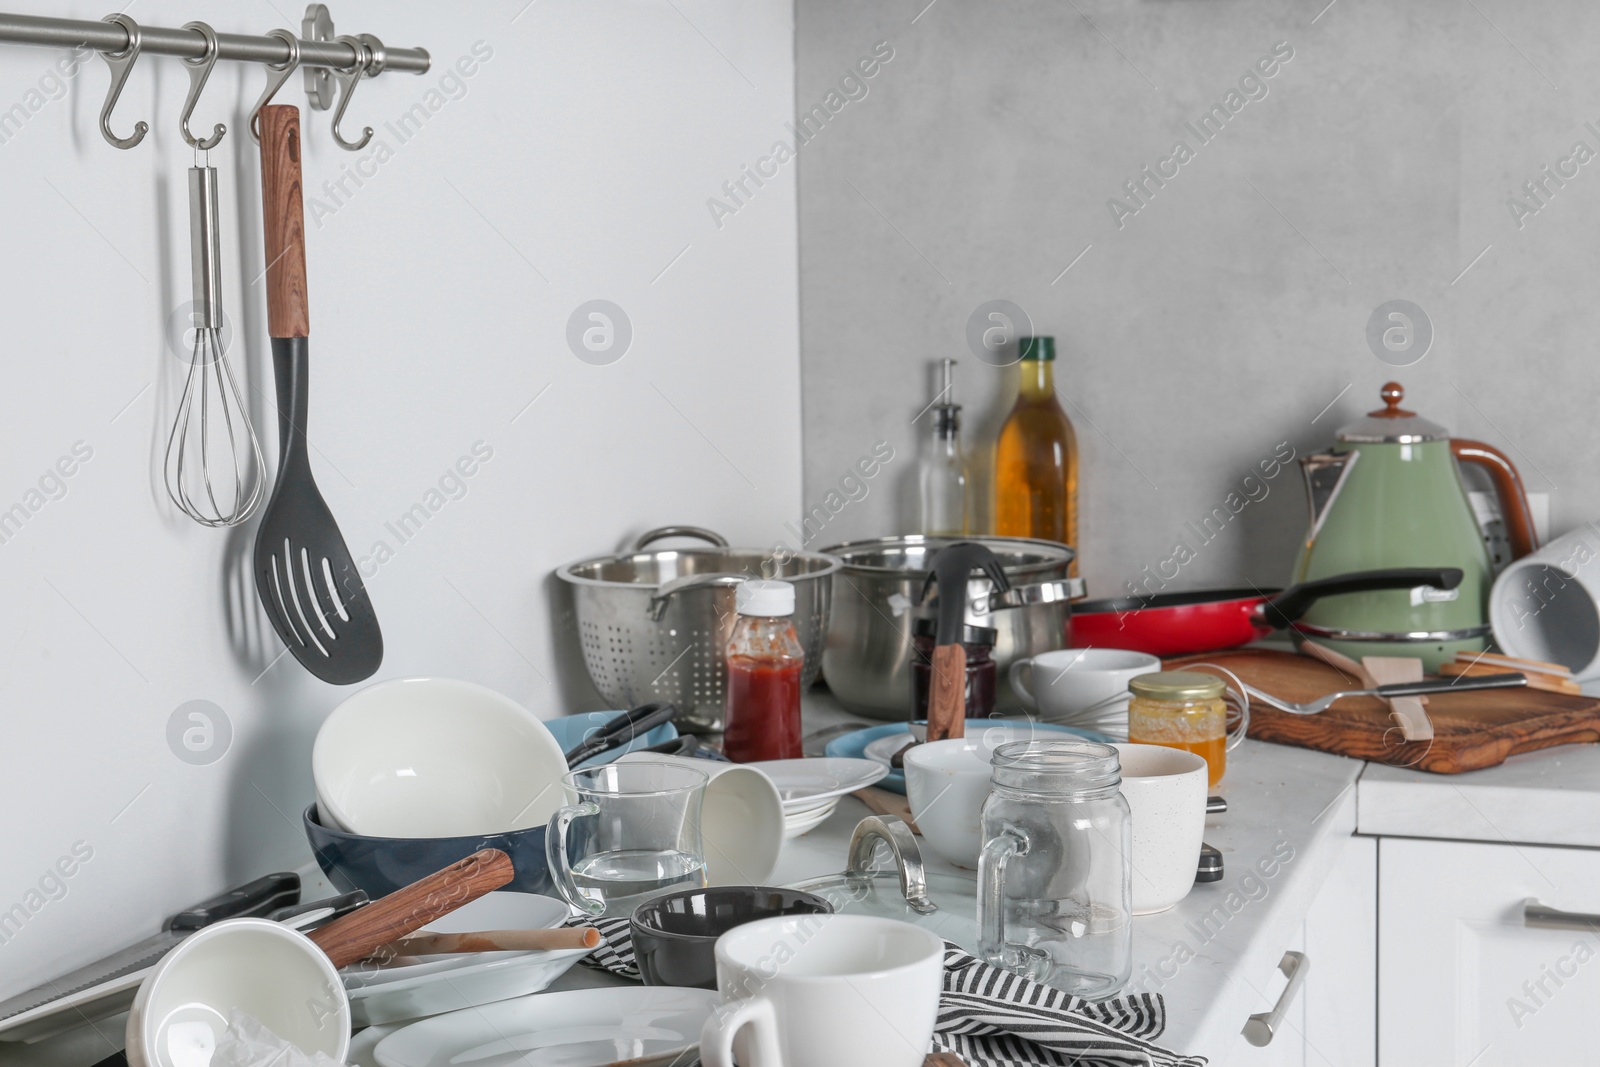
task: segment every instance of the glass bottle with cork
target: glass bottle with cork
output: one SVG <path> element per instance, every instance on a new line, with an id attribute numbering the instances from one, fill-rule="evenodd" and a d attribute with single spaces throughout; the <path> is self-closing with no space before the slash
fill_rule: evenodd
<path id="1" fill-rule="evenodd" d="M 723 744 L 724 754 L 735 763 L 802 757 L 801 735 L 801 677 L 804 665 L 804 650 L 792 621 L 796 595 L 792 583 L 774 580 L 747 580 L 736 587 L 737 616 L 726 652 L 727 671 L 726 722 Z"/>
<path id="2" fill-rule="evenodd" d="M 1078 451 L 1075 432 L 1056 395 L 1053 378 L 1055 355 L 1054 337 L 1020 337 L 1020 379 L 1017 400 L 1003 426 L 996 445 L 995 476 L 995 533 L 1002 536 L 1040 538 L 1078 547 Z M 1078 573 L 1075 560 L 1070 573 Z"/>

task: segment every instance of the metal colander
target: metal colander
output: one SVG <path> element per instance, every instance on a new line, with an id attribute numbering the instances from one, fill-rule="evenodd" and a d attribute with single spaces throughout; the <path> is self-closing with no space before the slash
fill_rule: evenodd
<path id="1" fill-rule="evenodd" d="M 841 562 L 828 555 L 731 548 L 720 534 L 696 527 L 672 526 L 649 531 L 638 539 L 630 553 L 584 560 L 559 568 L 557 576 L 571 587 L 581 648 L 588 673 L 597 689 L 614 707 L 627 708 L 651 701 L 669 701 L 679 706 L 679 724 L 702 729 L 721 729 L 727 678 L 724 653 L 736 617 L 735 587 L 746 578 L 782 579 L 795 585 L 796 604 L 793 622 L 806 654 L 801 686 L 810 687 L 820 669 L 831 601 L 831 578 Z M 695 537 L 716 547 L 644 551 L 648 545 L 669 537 Z"/>

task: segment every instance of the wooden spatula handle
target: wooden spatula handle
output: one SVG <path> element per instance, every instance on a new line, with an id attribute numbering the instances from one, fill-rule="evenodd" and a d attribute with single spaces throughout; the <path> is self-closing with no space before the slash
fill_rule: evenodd
<path id="1" fill-rule="evenodd" d="M 927 741 L 964 737 L 966 670 L 966 655 L 964 646 L 959 644 L 937 646 L 934 650 L 931 663 L 931 679 Z"/>
<path id="2" fill-rule="evenodd" d="M 515 868 L 504 851 L 485 849 L 314 931 L 309 936 L 339 968 L 371 955 L 380 948 L 407 935 L 479 897 L 511 882 Z M 263 140 L 267 123 L 263 121 Z"/>
<path id="3" fill-rule="evenodd" d="M 269 105 L 260 110 L 264 242 L 269 332 L 275 338 L 305 337 L 309 334 L 299 112 L 293 105 Z"/>
<path id="4" fill-rule="evenodd" d="M 600 947 L 601 935 L 595 927 L 517 930 L 500 930 L 454 933 L 417 933 L 393 942 L 383 950 L 383 955 L 410 956 L 498 951 L 545 951 Z"/>

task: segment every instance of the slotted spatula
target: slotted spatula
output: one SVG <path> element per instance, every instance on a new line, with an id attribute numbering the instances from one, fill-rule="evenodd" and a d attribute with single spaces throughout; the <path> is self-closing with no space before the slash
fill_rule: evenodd
<path id="1" fill-rule="evenodd" d="M 359 573 L 332 514 L 318 490 L 309 465 L 306 431 L 308 410 L 308 316 L 299 116 L 294 106 L 266 106 L 260 110 L 264 236 L 268 314 L 279 417 L 280 462 L 272 494 L 259 527 L 254 551 L 257 592 L 277 633 L 304 668 L 317 677 L 333 684 L 350 684 L 371 677 L 382 663 L 382 633 Z"/>

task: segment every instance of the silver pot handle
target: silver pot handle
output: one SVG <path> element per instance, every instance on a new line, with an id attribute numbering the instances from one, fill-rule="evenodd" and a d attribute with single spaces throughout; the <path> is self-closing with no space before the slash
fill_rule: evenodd
<path id="1" fill-rule="evenodd" d="M 870 866 L 877 841 L 886 843 L 893 854 L 902 892 L 908 904 L 919 913 L 928 914 L 938 910 L 929 897 L 920 850 L 910 829 L 902 819 L 892 815 L 866 817 L 858 823 L 851 838 L 845 875 L 849 879 L 873 874 Z"/>
<path id="2" fill-rule="evenodd" d="M 634 543 L 632 551 L 637 552 L 642 550 L 651 543 L 671 537 L 690 537 L 702 540 L 721 548 L 729 548 L 729 541 L 719 534 L 706 528 L 684 525 L 658 527 L 644 533 Z"/>
<path id="3" fill-rule="evenodd" d="M 679 593 L 694 589 L 710 587 L 729 587 L 736 586 L 747 580 L 748 576 L 739 574 L 723 573 L 709 573 L 707 574 L 689 575 L 674 579 L 662 584 L 647 604 L 647 615 L 651 621 L 660 621 L 664 615 L 670 598 Z"/>
<path id="4" fill-rule="evenodd" d="M 998 592 L 979 597 L 972 604 L 971 610 L 974 615 L 985 615 L 998 610 L 1070 601 L 1084 598 L 1087 594 L 1086 585 L 1083 579 L 1074 577 L 1022 586 L 1015 586 L 1005 592 Z"/>

